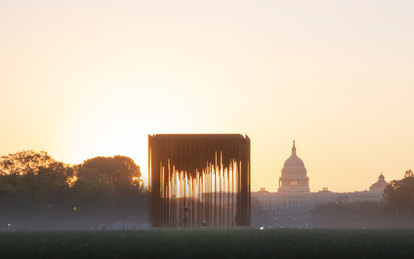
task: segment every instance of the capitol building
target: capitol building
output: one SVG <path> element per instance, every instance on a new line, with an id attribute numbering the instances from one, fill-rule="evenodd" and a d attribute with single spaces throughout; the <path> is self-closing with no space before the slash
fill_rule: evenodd
<path id="1" fill-rule="evenodd" d="M 309 177 L 307 177 L 307 171 L 302 160 L 297 156 L 296 152 L 295 141 L 293 141 L 292 153 L 290 157 L 285 161 L 281 176 L 279 179 L 279 185 L 278 192 L 282 194 L 289 193 L 310 193 L 309 182 Z"/>
<path id="2" fill-rule="evenodd" d="M 257 192 L 252 192 L 252 202 L 258 206 L 260 210 L 268 212 L 271 221 L 282 222 L 290 222 L 290 226 L 301 226 L 306 227 L 305 219 L 308 212 L 312 209 L 320 205 L 332 203 L 374 202 L 378 202 L 383 200 L 383 192 L 387 184 L 382 172 L 378 178 L 378 181 L 372 184 L 369 190 L 352 192 L 336 193 L 328 190 L 328 188 L 324 188 L 320 191 L 316 192 L 310 192 L 309 183 L 309 179 L 304 162 L 298 157 L 295 142 L 294 140 L 291 151 L 291 155 L 284 163 L 278 183 L 278 188 L 277 192 L 269 192 L 262 188 Z"/>

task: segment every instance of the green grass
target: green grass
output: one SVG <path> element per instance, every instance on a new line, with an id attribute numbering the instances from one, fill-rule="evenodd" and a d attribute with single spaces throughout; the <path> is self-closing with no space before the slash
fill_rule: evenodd
<path id="1" fill-rule="evenodd" d="M 270 230 L 236 229 L 157 229 L 148 231 L 72 232 L 22 232 L 0 233 L 0 258 L 20 258 L 24 257 L 37 258 L 414 258 L 414 230 Z"/>

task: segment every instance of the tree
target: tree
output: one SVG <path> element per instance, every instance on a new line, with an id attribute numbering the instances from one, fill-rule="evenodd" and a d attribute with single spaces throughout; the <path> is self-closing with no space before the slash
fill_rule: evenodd
<path id="1" fill-rule="evenodd" d="M 114 187 L 118 192 L 123 193 L 127 191 L 132 188 L 136 188 L 139 181 L 140 183 L 141 173 L 140 168 L 131 158 L 124 156 L 118 156 L 111 157 L 97 157 L 84 161 L 84 163 L 78 166 L 79 170 L 84 169 L 94 169 L 100 176 L 100 182 L 104 179 L 112 181 Z M 79 180 L 80 179 L 87 176 L 87 172 L 93 172 L 91 171 L 85 171 L 84 174 L 79 176 Z"/>
<path id="2" fill-rule="evenodd" d="M 74 177 L 75 171 L 73 167 L 66 165 L 61 162 L 55 162 L 46 167 L 39 167 L 36 175 L 28 175 L 25 177 L 30 177 L 31 179 L 27 181 L 32 194 L 34 198 L 40 199 L 49 202 L 53 202 L 57 199 L 62 199 L 63 197 L 69 189 L 71 184 L 70 180 Z"/>
<path id="3" fill-rule="evenodd" d="M 74 174 L 74 168 L 71 167 L 55 160 L 44 151 L 38 152 L 31 150 L 27 150 L 0 157 L 0 188 L 4 193 L 7 189 L 7 193 L 19 192 L 21 194 L 28 192 L 32 198 L 38 199 L 41 196 L 50 196 L 59 189 L 64 189 L 68 187 L 68 181 Z"/>
<path id="4" fill-rule="evenodd" d="M 0 176 L 0 197 L 1 197 L 7 196 L 13 194 L 16 192 L 15 188 L 14 188 L 9 184 L 4 182 L 4 176 Z"/>
<path id="5" fill-rule="evenodd" d="M 97 200 L 102 200 L 106 202 L 114 198 L 115 192 L 113 183 L 109 176 L 99 171 L 95 168 L 80 168 L 76 178 L 78 178 L 72 188 L 73 193 L 76 193 L 77 197 L 75 198 L 78 200 L 86 200 L 91 201 L 88 203 L 95 203 L 96 205 Z"/>
<path id="6" fill-rule="evenodd" d="M 143 192 L 140 168 L 131 158 L 123 156 L 116 156 L 112 157 L 97 157 L 86 160 L 81 164 L 76 166 L 77 170 L 77 180 L 71 189 L 71 195 L 74 206 L 78 206 L 77 214 L 86 220 L 93 219 L 93 222 L 98 225 L 109 227 L 115 222 L 138 222 L 142 213 L 146 214 L 146 204 L 143 200 L 147 197 Z"/>
<path id="7" fill-rule="evenodd" d="M 23 175 L 32 173 L 33 174 L 37 173 L 39 167 L 47 167 L 56 161 L 50 157 L 45 151 L 36 152 L 32 150 L 25 150 L 19 152 L 0 157 L 0 175 Z"/>
<path id="8" fill-rule="evenodd" d="M 90 159 L 79 165 L 71 166 L 55 160 L 45 152 L 37 152 L 28 150 L 0 157 L 0 216 L 1 222 L 10 222 L 31 228 L 40 229 L 69 228 L 80 228 L 87 229 L 93 226 L 108 226 L 115 222 L 139 223 L 146 220 L 147 196 L 143 190 L 140 169 L 132 159 L 124 156 L 106 157 L 97 157 Z"/>
<path id="9" fill-rule="evenodd" d="M 384 196 L 386 201 L 393 209 L 397 211 L 401 211 L 405 213 L 414 213 L 414 174 L 412 170 L 407 170 L 405 173 L 404 178 L 400 180 L 394 180 L 385 188 L 384 192 Z"/>
<path id="10" fill-rule="evenodd" d="M 0 175 L 8 177 L 3 177 L 4 183 L 8 184 L 14 188 L 19 184 L 18 181 L 25 175 L 36 175 L 40 167 L 46 167 L 55 161 L 44 151 L 38 152 L 31 150 L 27 150 L 15 153 L 0 157 Z"/>

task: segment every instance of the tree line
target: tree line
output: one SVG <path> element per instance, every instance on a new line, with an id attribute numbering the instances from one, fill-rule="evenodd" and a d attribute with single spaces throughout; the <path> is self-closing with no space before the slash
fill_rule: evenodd
<path id="1" fill-rule="evenodd" d="M 140 168 L 131 158 L 125 156 L 97 157 L 86 160 L 82 164 L 70 165 L 57 161 L 44 151 L 38 152 L 27 150 L 0 157 L 0 230 L 34 230 L 75 229 L 139 228 L 147 224 L 147 193 L 143 186 Z"/>
<path id="2" fill-rule="evenodd" d="M 146 227 L 148 223 L 148 192 L 143 186 L 140 168 L 131 158 L 124 156 L 102 157 L 94 157 L 76 165 L 69 165 L 55 160 L 45 151 L 38 152 L 27 150 L 0 157 L 0 231 L 15 230 L 53 230 L 100 229 L 133 229 Z M 384 191 L 384 201 L 380 202 L 346 203 L 334 203 L 322 205 L 310 211 L 309 216 L 309 224 L 314 227 L 357 228 L 369 228 L 414 227 L 414 174 L 412 170 L 407 170 L 401 180 L 391 181 Z M 252 215 L 264 213 L 252 205 Z"/>

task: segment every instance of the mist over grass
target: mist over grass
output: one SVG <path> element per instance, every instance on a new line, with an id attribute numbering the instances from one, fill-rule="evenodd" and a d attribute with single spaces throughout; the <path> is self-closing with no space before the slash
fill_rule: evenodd
<path id="1" fill-rule="evenodd" d="M 23 257 L 40 258 L 138 258 L 414 258 L 414 230 L 291 230 L 261 230 L 241 228 L 237 229 L 162 229 L 131 231 L 90 231 L 68 232 L 20 232 L 0 233 L 0 258 L 19 258 Z"/>

